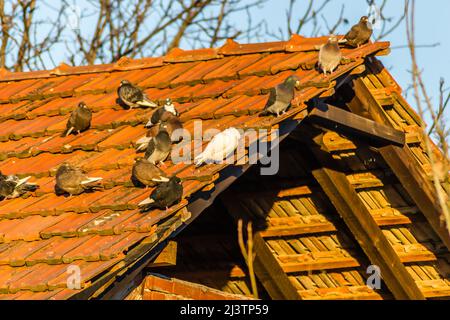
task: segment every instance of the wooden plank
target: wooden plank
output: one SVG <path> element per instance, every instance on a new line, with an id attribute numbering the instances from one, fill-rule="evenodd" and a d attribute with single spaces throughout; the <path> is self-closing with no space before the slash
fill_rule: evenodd
<path id="1" fill-rule="evenodd" d="M 405 142 L 405 136 L 404 132 L 396 130 L 389 126 L 377 123 L 376 122 L 328 104 L 321 103 L 309 113 L 308 120 L 334 131 L 339 132 L 368 140 L 372 144 L 393 144 L 403 146 Z"/>
<path id="2" fill-rule="evenodd" d="M 358 196 L 355 190 L 350 184 L 345 174 L 339 171 L 334 160 L 326 153 L 322 151 L 316 146 L 312 146 L 309 148 L 316 158 L 314 163 L 320 164 L 311 169 L 314 177 L 321 186 L 324 191 L 372 263 L 380 267 L 381 273 L 385 282 L 390 290 L 397 299 L 424 299 L 423 295 L 411 276 L 407 271 L 405 267 L 365 205 Z"/>
<path id="3" fill-rule="evenodd" d="M 426 174 L 419 166 L 408 146 L 401 147 L 389 145 L 379 149 L 380 154 L 394 173 L 411 198 L 423 214 L 437 234 L 450 251 L 450 234 L 440 220 L 442 210 L 436 197 L 434 188 L 430 182 L 426 177 Z M 383 109 L 372 95 L 360 78 L 354 81 L 355 96 L 361 101 L 371 118 L 379 123 L 392 126 Z M 356 107 L 353 111 L 357 113 L 362 109 Z M 351 103 L 348 107 L 352 108 Z"/>
<path id="4" fill-rule="evenodd" d="M 382 300 L 383 296 L 371 289 L 366 286 L 352 286 L 350 287 L 322 288 L 315 289 L 301 290 L 298 291 L 302 298 L 306 300 Z"/>
<path id="5" fill-rule="evenodd" d="M 153 262 L 152 262 L 147 266 L 150 267 L 157 267 L 170 266 L 174 266 L 176 265 L 177 257 L 177 242 L 175 241 L 169 241 L 167 245 L 160 253 Z"/>
<path id="6" fill-rule="evenodd" d="M 258 232 L 254 236 L 254 250 L 256 254 L 254 265 L 256 275 L 272 299 L 279 300 L 299 300 L 301 298 L 297 291 L 279 264 L 263 239 Z"/>

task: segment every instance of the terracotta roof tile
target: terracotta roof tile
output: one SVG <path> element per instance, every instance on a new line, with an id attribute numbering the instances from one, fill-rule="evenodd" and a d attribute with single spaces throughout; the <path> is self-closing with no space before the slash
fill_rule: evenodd
<path id="1" fill-rule="evenodd" d="M 261 54 L 254 54 L 248 55 L 238 56 L 234 57 L 224 64 L 213 71 L 207 74 L 203 78 L 204 80 L 221 79 L 231 79 L 237 76 L 238 72 L 262 58 Z"/>
<path id="2" fill-rule="evenodd" d="M 344 50 L 346 59 L 333 76 L 324 77 L 315 70 L 318 46 L 324 42 L 325 38 L 310 39 L 294 36 L 289 41 L 257 44 L 239 44 L 231 40 L 219 49 L 186 50 L 174 49 L 164 57 L 136 59 L 123 58 L 114 64 L 74 67 L 63 64 L 52 70 L 23 73 L 2 73 L 0 93 L 0 171 L 5 174 L 32 175 L 32 180 L 41 185 L 38 190 L 15 199 L 0 201 L 0 298 L 28 299 L 66 299 L 81 291 L 67 289 L 67 263 L 81 268 L 82 289 L 95 284 L 95 276 L 109 272 L 120 261 L 119 268 L 128 268 L 125 256 L 142 241 L 158 239 L 156 231 L 160 224 L 176 217 L 178 222 L 186 212 L 189 196 L 214 182 L 226 165 L 213 165 L 197 168 L 191 164 L 175 163 L 168 159 L 162 168 L 168 175 L 177 174 L 183 179 L 184 198 L 182 202 L 168 210 L 154 210 L 142 214 L 137 207 L 138 203 L 149 196 L 153 188 L 143 189 L 134 187 L 130 181 L 131 167 L 137 154 L 134 148 L 135 141 L 146 132 L 144 125 L 154 110 L 141 108 L 126 111 L 117 102 L 117 86 L 122 79 L 127 79 L 144 89 L 148 96 L 161 105 L 168 96 L 173 99 L 186 129 L 192 134 L 196 120 L 203 120 L 203 131 L 210 129 L 222 130 L 230 126 L 241 128 L 278 128 L 276 124 L 305 110 L 304 102 L 333 87 L 336 77 L 349 72 L 362 63 L 364 58 L 388 47 L 387 43 L 374 43 L 352 50 Z M 89 175 L 104 177 L 97 191 L 76 196 L 57 196 L 54 192 L 54 174 L 59 165 L 65 161 L 83 167 Z M 291 110 L 281 117 L 259 117 L 258 113 L 266 103 L 268 90 L 293 73 L 299 75 L 305 88 L 297 91 Z M 61 137 L 70 113 L 83 100 L 93 111 L 92 128 L 80 134 Z M 191 149 L 201 150 L 208 142 L 201 139 L 188 143 Z M 179 225 L 175 223 L 164 232 L 163 239 Z"/>

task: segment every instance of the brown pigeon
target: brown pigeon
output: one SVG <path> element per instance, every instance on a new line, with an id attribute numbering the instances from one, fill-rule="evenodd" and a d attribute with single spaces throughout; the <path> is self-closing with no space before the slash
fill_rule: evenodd
<path id="1" fill-rule="evenodd" d="M 64 134 L 66 136 L 70 135 L 74 131 L 78 133 L 78 134 L 83 131 L 87 130 L 90 126 L 92 117 L 92 113 L 90 109 L 86 105 L 84 102 L 80 102 L 77 108 L 73 110 L 70 116 L 66 125 L 66 130 Z"/>
<path id="2" fill-rule="evenodd" d="M 137 106 L 156 108 L 157 104 L 151 101 L 142 90 L 132 84 L 126 80 L 122 80 L 118 89 L 118 95 L 121 101 L 132 109 L 134 107 L 139 107 Z"/>
<path id="3" fill-rule="evenodd" d="M 103 178 L 96 177 L 89 177 L 79 168 L 71 165 L 67 163 L 63 163 L 56 172 L 56 190 L 59 194 L 63 193 L 67 193 L 71 195 L 78 195 L 82 193 L 95 187 L 93 184 L 97 182 Z"/>
<path id="4" fill-rule="evenodd" d="M 146 124 L 145 127 L 151 127 L 162 122 L 166 121 L 172 117 L 177 117 L 180 115 L 179 114 L 172 102 L 170 98 L 167 98 L 164 106 L 156 110 L 152 115 L 152 116 Z"/>
<path id="5" fill-rule="evenodd" d="M 284 114 L 290 105 L 291 101 L 294 97 L 294 91 L 295 87 L 299 84 L 299 78 L 294 75 L 287 77 L 283 83 L 279 84 L 275 87 L 270 89 L 269 97 L 263 111 L 260 115 L 263 116 L 270 114 L 274 114 L 278 116 L 283 112 Z"/>
<path id="6" fill-rule="evenodd" d="M 132 178 L 133 182 L 138 182 L 143 185 L 152 187 L 162 182 L 167 182 L 170 180 L 166 176 L 164 172 L 146 159 L 139 157 L 136 159 L 132 169 Z"/>
<path id="7" fill-rule="evenodd" d="M 319 52 L 319 59 L 318 63 L 319 67 L 323 72 L 326 75 L 333 72 L 337 68 L 340 63 L 342 56 L 341 52 L 339 47 L 337 38 L 333 35 L 331 35 L 328 40 L 326 44 L 322 45 Z"/>
<path id="8" fill-rule="evenodd" d="M 370 24 L 367 16 L 362 16 L 358 24 L 354 25 L 349 32 L 345 35 L 344 39 L 346 40 L 346 44 L 353 47 L 359 47 L 364 44 L 368 42 L 373 32 L 372 28 Z"/>
<path id="9" fill-rule="evenodd" d="M 167 131 L 173 143 L 177 143 L 181 141 L 182 137 L 182 134 L 181 129 L 183 129 L 183 125 L 178 117 L 172 116 L 174 117 L 172 117 L 166 121 L 161 123 L 160 125 L 160 129 Z"/>

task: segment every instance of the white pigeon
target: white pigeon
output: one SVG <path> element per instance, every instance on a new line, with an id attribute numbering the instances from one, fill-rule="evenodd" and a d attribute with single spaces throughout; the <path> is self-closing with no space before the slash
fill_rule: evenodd
<path id="1" fill-rule="evenodd" d="M 231 127 L 215 135 L 202 153 L 196 157 L 195 156 L 194 162 L 196 166 L 200 166 L 202 163 L 206 163 L 219 162 L 225 159 L 233 153 L 237 149 L 241 135 L 239 131 L 235 128 Z"/>

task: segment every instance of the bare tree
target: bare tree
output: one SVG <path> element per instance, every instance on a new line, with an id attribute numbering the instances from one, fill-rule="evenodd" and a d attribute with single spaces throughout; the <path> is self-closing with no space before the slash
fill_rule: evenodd
<path id="1" fill-rule="evenodd" d="M 419 66 L 416 54 L 415 29 L 415 0 L 405 0 L 406 29 L 409 49 L 411 55 L 412 67 L 412 85 L 414 97 L 421 120 L 422 118 L 423 138 L 425 145 L 427 154 L 430 160 L 433 183 L 442 213 L 442 219 L 446 224 L 447 228 L 450 233 L 450 210 L 449 206 L 450 192 L 450 163 L 448 139 L 450 133 L 446 125 L 444 118 L 444 112 L 450 100 L 450 93 L 446 93 L 445 86 L 445 82 L 442 78 L 439 85 L 440 98 L 437 107 L 433 104 L 422 76 L 422 71 Z M 432 143 L 429 138 L 431 133 L 435 134 L 441 153 L 434 152 Z M 423 120 L 426 112 L 429 113 L 433 122 L 429 130 Z"/>
<path id="2" fill-rule="evenodd" d="M 38 19 L 35 13 L 38 9 L 38 0 L 32 0 L 8 1 L 0 0 L 1 45 L 0 46 L 0 68 L 9 69 L 15 71 L 22 71 L 25 69 L 40 69 L 45 68 L 45 59 L 51 60 L 51 56 L 50 52 L 56 43 L 60 40 L 62 32 L 64 28 L 61 19 L 64 9 L 63 5 L 57 10 L 47 5 L 43 2 L 39 2 L 49 11 L 55 11 L 55 19 L 51 21 L 42 18 Z"/>

